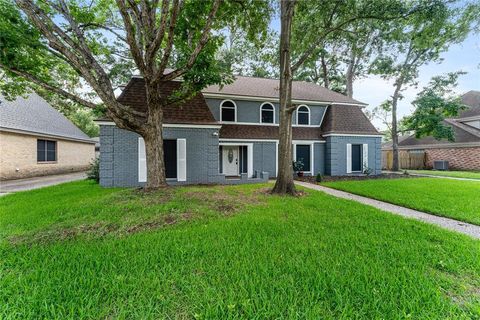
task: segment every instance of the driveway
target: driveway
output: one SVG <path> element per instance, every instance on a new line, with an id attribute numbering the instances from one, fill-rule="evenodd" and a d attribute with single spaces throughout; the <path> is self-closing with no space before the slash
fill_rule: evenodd
<path id="1" fill-rule="evenodd" d="M 72 181 L 81 180 L 86 178 L 86 172 L 77 172 L 75 173 L 64 174 L 58 175 L 53 175 L 37 177 L 21 179 L 4 181 L 0 181 L 0 196 L 4 195 L 8 193 L 36 189 L 48 186 L 55 185 L 66 182 Z"/>

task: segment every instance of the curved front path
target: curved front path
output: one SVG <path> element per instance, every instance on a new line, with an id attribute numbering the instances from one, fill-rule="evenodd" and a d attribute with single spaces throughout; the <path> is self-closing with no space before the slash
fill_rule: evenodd
<path id="1" fill-rule="evenodd" d="M 465 234 L 474 238 L 480 239 L 480 226 L 475 225 L 453 219 L 442 217 L 419 211 L 381 201 L 330 188 L 314 184 L 299 181 L 295 181 L 296 184 L 307 188 L 323 192 L 333 196 L 354 201 L 377 208 L 383 211 L 422 221 L 428 223 L 436 225 L 441 227 L 447 229 Z"/>

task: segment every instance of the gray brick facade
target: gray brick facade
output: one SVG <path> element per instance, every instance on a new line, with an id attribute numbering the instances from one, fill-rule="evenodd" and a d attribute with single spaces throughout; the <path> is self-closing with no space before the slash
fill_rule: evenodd
<path id="1" fill-rule="evenodd" d="M 171 184 L 206 184 L 255 182 L 244 177 L 240 180 L 225 180 L 225 176 L 219 173 L 220 162 L 219 157 L 219 148 L 220 142 L 227 142 L 223 140 L 219 141 L 216 128 L 200 128 L 166 127 L 164 131 L 164 139 L 186 139 L 186 164 L 187 178 L 185 182 L 170 181 Z M 111 125 L 100 125 L 100 136 L 101 149 L 100 158 L 100 182 L 103 187 L 129 187 L 142 186 L 143 183 L 138 182 L 138 141 L 140 136 L 135 133 L 121 129 Z M 368 166 L 377 174 L 381 173 L 381 137 L 341 136 L 330 136 L 325 143 L 313 142 L 313 176 L 319 173 L 327 175 L 346 175 L 346 143 L 357 144 L 367 143 L 369 147 L 369 161 Z M 277 141 L 229 141 L 228 142 L 241 145 L 253 144 L 253 173 L 260 173 L 259 179 L 261 180 L 266 177 L 275 177 L 277 172 Z M 311 144 L 312 142 L 305 142 L 305 144 Z M 301 141 L 295 142 L 302 145 Z"/>
<path id="2" fill-rule="evenodd" d="M 355 136 L 329 136 L 327 139 L 325 155 L 326 160 L 325 165 L 325 174 L 333 176 L 346 175 L 347 173 L 347 144 L 368 144 L 369 156 L 368 167 L 372 169 L 374 174 L 381 174 L 381 137 Z"/>

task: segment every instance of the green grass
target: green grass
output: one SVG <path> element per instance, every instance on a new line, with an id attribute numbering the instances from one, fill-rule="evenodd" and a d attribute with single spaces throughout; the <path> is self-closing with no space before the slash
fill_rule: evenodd
<path id="1" fill-rule="evenodd" d="M 475 181 L 464 181 L 433 178 L 411 178 L 407 179 L 386 179 L 355 181 L 342 181 L 322 183 L 326 186 L 346 191 L 410 208 L 475 224 L 480 225 L 480 183 Z"/>
<path id="2" fill-rule="evenodd" d="M 480 179 L 480 172 L 476 171 L 447 171 L 427 170 L 408 170 L 408 172 L 413 173 L 421 174 L 425 174 L 439 176 L 456 177 L 461 178 Z"/>
<path id="3" fill-rule="evenodd" d="M 121 189 L 102 189 L 88 182 L 76 182 L 0 198 L 0 228 L 3 241 L 0 247 L 0 318 L 97 319 L 111 318 L 130 319 L 189 318 L 204 319 L 320 319 L 406 319 L 465 319 L 480 318 L 480 242 L 436 227 L 382 212 L 373 208 L 312 191 L 300 198 L 270 196 L 261 191 L 266 185 L 219 187 L 186 187 L 145 195 L 134 191 Z"/>

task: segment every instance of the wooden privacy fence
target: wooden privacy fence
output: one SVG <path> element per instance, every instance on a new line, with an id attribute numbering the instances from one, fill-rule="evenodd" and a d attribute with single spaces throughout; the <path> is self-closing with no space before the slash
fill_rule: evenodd
<path id="1" fill-rule="evenodd" d="M 399 165 L 401 169 L 425 169 L 426 157 L 425 151 L 421 150 L 399 150 Z M 389 150 L 382 150 L 382 170 L 391 170 L 393 166 L 393 151 Z"/>

